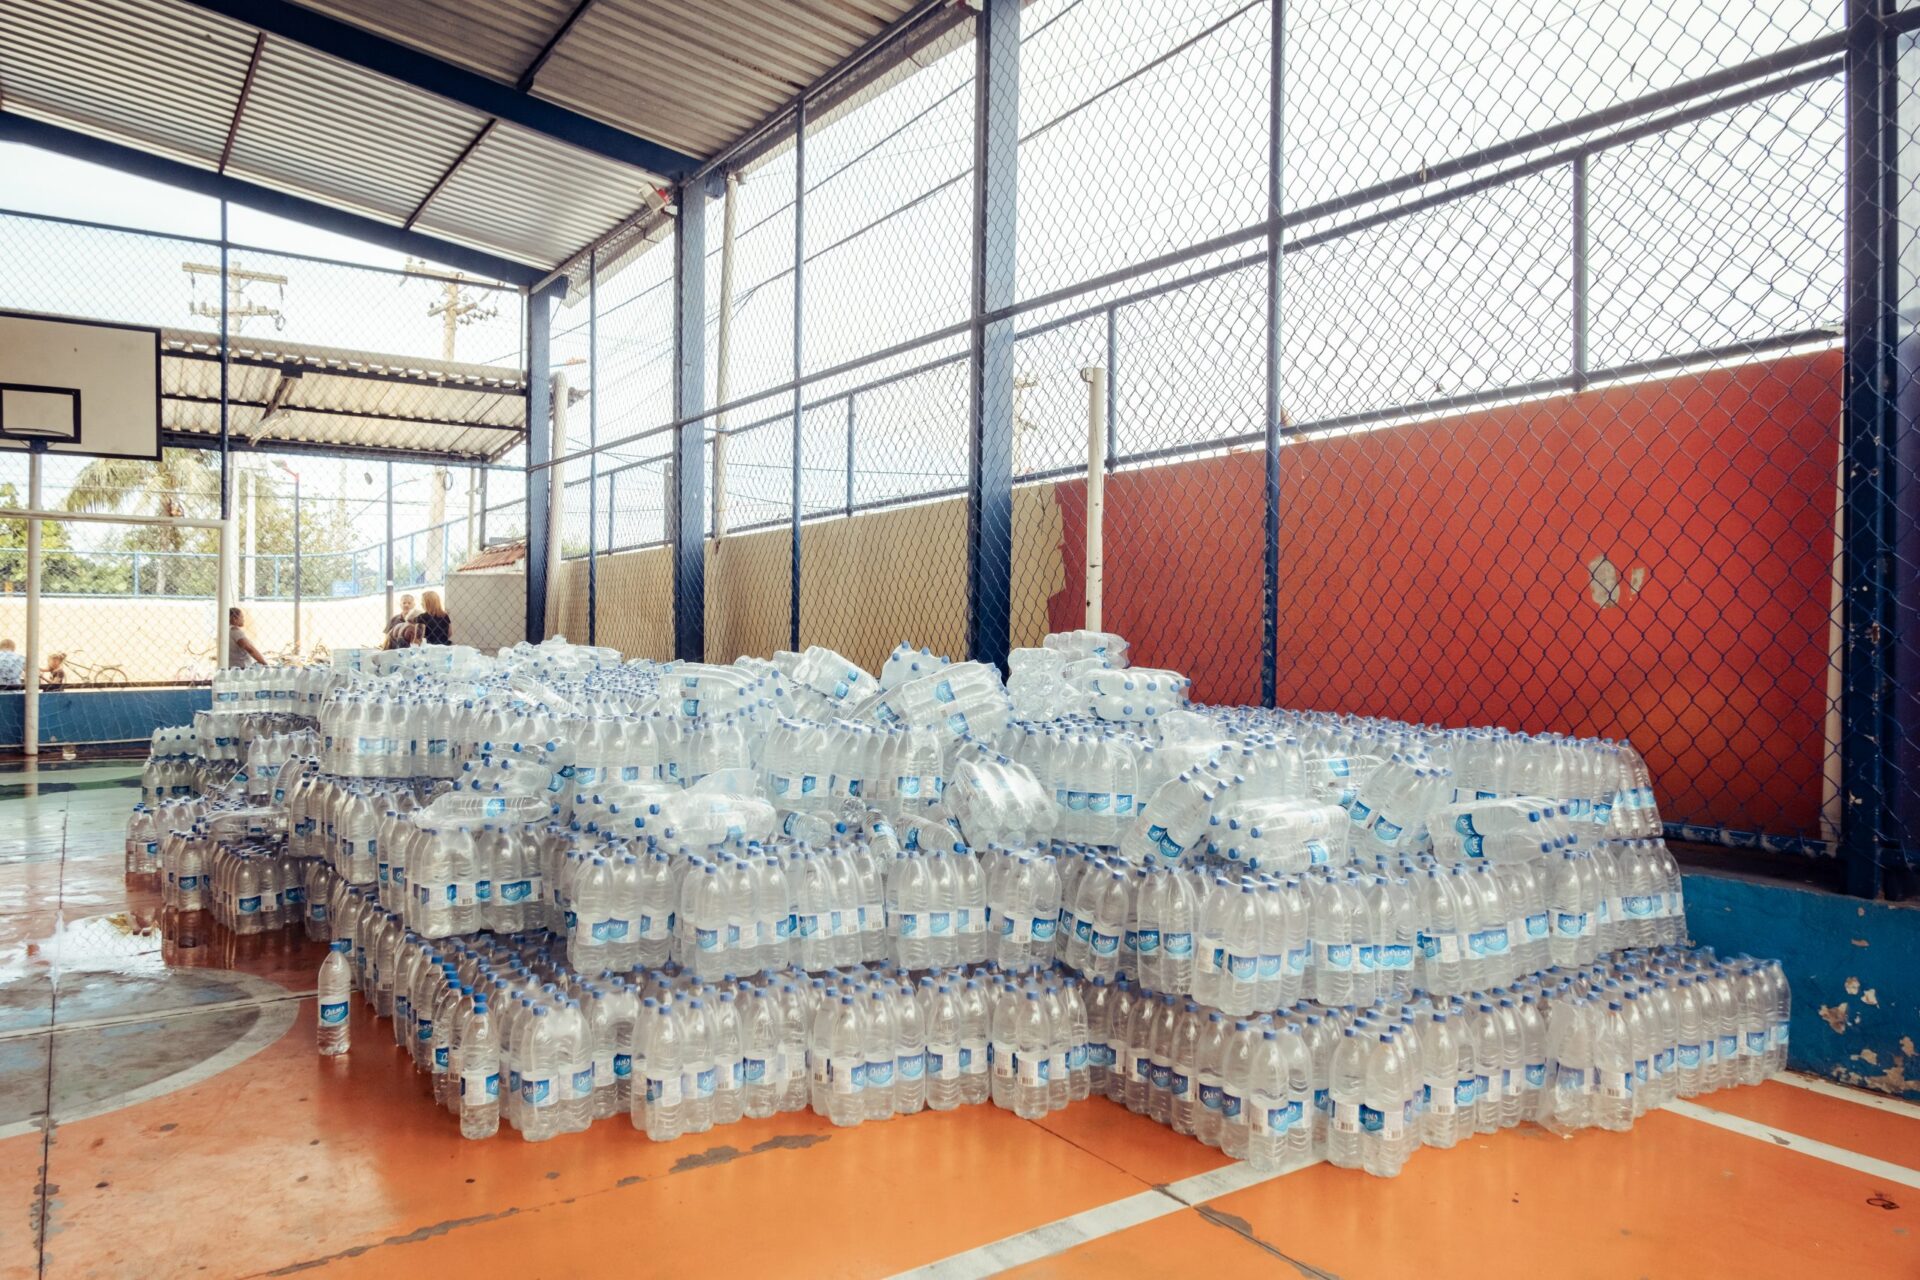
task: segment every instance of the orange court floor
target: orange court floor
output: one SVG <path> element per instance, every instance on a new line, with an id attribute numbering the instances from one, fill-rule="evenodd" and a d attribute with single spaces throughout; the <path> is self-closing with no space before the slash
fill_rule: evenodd
<path id="1" fill-rule="evenodd" d="M 657 1145 L 616 1117 L 585 1132 L 531 1145 L 507 1129 L 489 1142 L 463 1142 L 453 1117 L 434 1107 L 386 1028 L 356 1002 L 349 1055 L 323 1060 L 314 1053 L 312 987 L 322 948 L 290 939 L 163 936 L 154 889 L 127 884 L 120 840 L 137 773 L 121 764 L 0 777 L 0 1277 L 493 1276 L 1135 1276 L 1426 1277 L 1920 1277 L 1920 1107 L 1798 1078 L 1713 1094 L 1648 1115 L 1627 1134 L 1588 1131 L 1563 1140 L 1531 1126 L 1473 1139 L 1450 1151 L 1420 1151 L 1392 1181 L 1319 1165 L 1264 1179 L 1198 1143 L 1095 1098 L 1033 1123 L 985 1106 L 836 1130 L 809 1112 L 741 1123 Z"/>

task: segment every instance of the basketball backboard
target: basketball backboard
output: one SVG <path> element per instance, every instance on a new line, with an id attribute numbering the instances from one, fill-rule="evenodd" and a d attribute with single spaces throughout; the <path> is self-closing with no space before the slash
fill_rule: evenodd
<path id="1" fill-rule="evenodd" d="M 49 453 L 144 459 L 159 458 L 160 406 L 160 331 L 155 328 L 0 310 L 0 449 L 24 450 L 41 440 Z"/>

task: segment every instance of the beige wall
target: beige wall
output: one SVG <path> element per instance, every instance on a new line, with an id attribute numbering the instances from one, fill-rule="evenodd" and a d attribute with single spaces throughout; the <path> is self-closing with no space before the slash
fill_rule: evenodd
<path id="1" fill-rule="evenodd" d="M 196 673 L 204 680 L 214 649 L 214 601 L 193 599 L 49 596 L 42 599 L 42 653 L 67 652 L 88 666 L 118 665 L 132 682 L 171 681 Z M 303 652 L 322 642 L 332 649 L 377 645 L 387 620 L 383 595 L 358 598 L 302 601 L 301 614 Z M 289 601 L 244 601 L 250 635 L 261 650 L 270 654 L 291 646 L 293 639 L 293 604 Z M 25 601 L 18 596 L 0 597 L 0 634 L 24 649 Z"/>
<path id="2" fill-rule="evenodd" d="M 955 656 L 965 651 L 966 507 L 963 499 L 946 500 L 807 523 L 802 530 L 801 643 L 825 645 L 876 672 L 896 643 L 906 640 Z M 707 564 L 706 655 L 716 663 L 744 655 L 765 657 L 789 644 L 790 532 L 780 527 L 708 542 Z M 665 659 L 672 653 L 670 554 L 664 547 L 599 558 L 597 570 L 598 642 L 619 648 L 630 657 Z M 1047 600 L 1065 586 L 1061 517 L 1052 485 L 1015 490 L 1012 628 L 1015 645 L 1037 645 L 1047 630 Z M 586 561 L 563 564 L 548 631 L 583 643 L 586 638 Z"/>
<path id="3" fill-rule="evenodd" d="M 597 609 L 595 643 L 616 648 L 629 657 L 662 660 L 672 657 L 672 627 L 670 558 L 665 547 L 597 557 L 594 572 Z M 548 635 L 561 635 L 578 644 L 588 643 L 588 561 L 583 558 L 561 563 L 548 614 Z"/>

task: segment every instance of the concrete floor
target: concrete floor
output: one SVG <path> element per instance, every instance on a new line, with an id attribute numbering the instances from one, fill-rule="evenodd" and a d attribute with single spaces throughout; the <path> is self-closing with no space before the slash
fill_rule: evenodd
<path id="1" fill-rule="evenodd" d="M 1418 1155 L 1395 1181 L 1319 1166 L 1264 1180 L 1200 1145 L 1097 1099 L 1032 1124 L 986 1106 L 837 1131 L 809 1113 L 748 1122 L 658 1146 L 616 1120 L 550 1143 L 464 1142 L 359 1004 L 350 1056 L 322 1061 L 311 1049 L 316 946 L 209 934 L 202 946 L 160 936 L 155 892 L 125 884 L 120 840 L 134 772 L 119 765 L 0 777 L 0 1277 L 109 1277 L 426 1274 L 471 1276 L 940 1275 L 1372 1277 L 1920 1277 L 1920 1109 L 1803 1081 L 1729 1091 L 1647 1117 L 1631 1134 L 1584 1133 L 1566 1141 L 1529 1127 Z"/>

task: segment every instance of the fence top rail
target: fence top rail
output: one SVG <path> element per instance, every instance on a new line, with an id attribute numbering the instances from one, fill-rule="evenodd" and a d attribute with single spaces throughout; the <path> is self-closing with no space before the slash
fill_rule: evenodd
<path id="1" fill-rule="evenodd" d="M 311 262 L 316 264 L 440 282 L 457 281 L 461 286 L 519 295 L 526 292 L 519 287 L 461 273 L 408 267 L 397 268 L 334 258 L 297 251 L 226 240 L 225 247 L 230 251 L 265 255 Z M 224 243 L 220 238 L 153 229 L 4 207 L 0 207 L 0 218 L 12 218 L 205 246 L 217 249 Z"/>
<path id="2" fill-rule="evenodd" d="M 125 525 L 139 525 L 217 530 L 223 527 L 224 522 L 218 519 L 202 519 L 182 517 L 148 516 L 128 514 L 59 511 L 33 508 L 0 508 L 0 519 L 55 521 Z"/>

